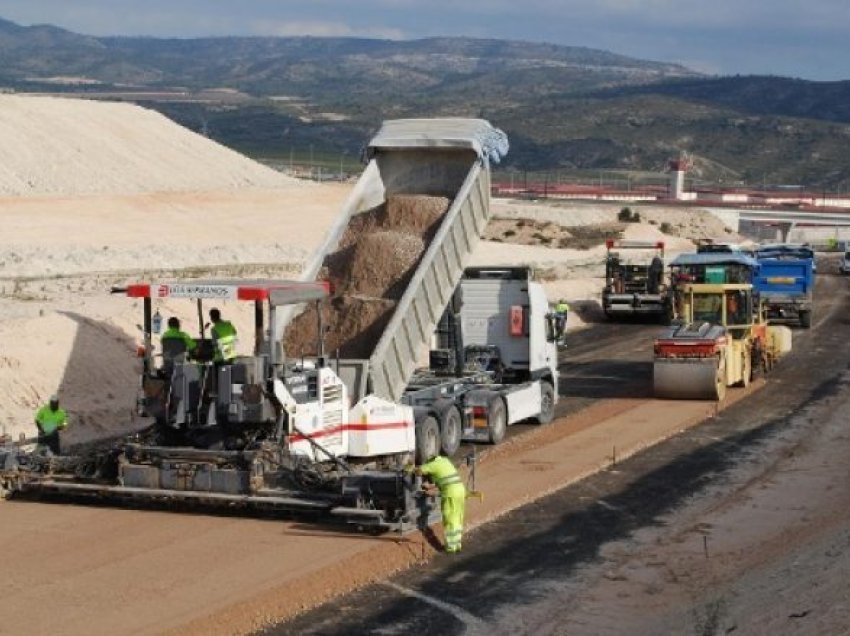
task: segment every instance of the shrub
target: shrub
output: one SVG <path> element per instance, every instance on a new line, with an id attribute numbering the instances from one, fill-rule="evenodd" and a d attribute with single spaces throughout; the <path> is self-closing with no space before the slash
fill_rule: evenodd
<path id="1" fill-rule="evenodd" d="M 626 222 L 635 223 L 640 222 L 640 214 L 632 211 L 630 207 L 623 207 L 618 214 L 618 221 L 622 222 Z"/>
<path id="2" fill-rule="evenodd" d="M 664 222 L 659 226 L 659 230 L 663 233 L 666 234 L 670 234 L 672 231 L 672 227 L 669 222 Z"/>

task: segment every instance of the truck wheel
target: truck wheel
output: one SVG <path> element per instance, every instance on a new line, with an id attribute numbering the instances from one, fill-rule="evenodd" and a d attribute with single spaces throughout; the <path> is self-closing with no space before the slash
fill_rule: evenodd
<path id="1" fill-rule="evenodd" d="M 499 395 L 490 400 L 488 407 L 488 426 L 489 442 L 492 444 L 498 444 L 504 437 L 506 433 L 507 423 L 507 415 L 505 403 Z"/>
<path id="2" fill-rule="evenodd" d="M 540 385 L 541 389 L 541 407 L 540 412 L 536 418 L 537 422 L 542 425 L 550 423 L 554 417 L 555 411 L 554 389 L 551 383 L 547 381 L 541 381 Z"/>
<path id="3" fill-rule="evenodd" d="M 442 413 L 440 431 L 440 437 L 442 452 L 445 456 L 451 457 L 456 453 L 460 445 L 462 436 L 462 420 L 460 412 L 456 406 L 451 406 Z"/>
<path id="4" fill-rule="evenodd" d="M 416 459 L 417 463 L 423 463 L 438 455 L 440 451 L 440 432 L 438 422 L 433 416 L 429 415 L 416 424 Z"/>
<path id="5" fill-rule="evenodd" d="M 810 309 L 805 311 L 799 311 L 799 318 L 800 326 L 805 329 L 809 329 L 811 326 L 811 313 Z"/>

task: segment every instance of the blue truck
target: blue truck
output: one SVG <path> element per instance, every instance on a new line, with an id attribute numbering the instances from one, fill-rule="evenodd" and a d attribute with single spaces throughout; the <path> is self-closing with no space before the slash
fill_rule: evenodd
<path id="1" fill-rule="evenodd" d="M 767 313 L 768 319 L 797 320 L 802 328 L 810 328 L 813 308 L 813 292 L 815 275 L 814 252 L 806 246 L 784 245 L 766 245 L 758 250 L 756 255 L 760 266 L 754 277 L 753 284 Z"/>

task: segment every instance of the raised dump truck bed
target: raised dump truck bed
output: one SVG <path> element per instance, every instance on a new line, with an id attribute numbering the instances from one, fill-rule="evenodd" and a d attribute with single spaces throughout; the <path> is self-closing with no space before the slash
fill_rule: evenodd
<path id="1" fill-rule="evenodd" d="M 301 276 L 304 282 L 328 277 L 336 288 L 325 323 L 338 329 L 326 337 L 328 354 L 339 353 L 341 372 L 355 398 L 370 393 L 391 401 L 399 401 L 418 363 L 427 352 L 434 331 L 489 220 L 490 163 L 507 153 L 507 137 L 485 121 L 473 119 L 415 119 L 387 121 L 366 148 L 368 164 L 338 219 Z M 313 316 L 286 316 L 276 328 L 289 355 L 316 355 L 324 352 L 304 350 L 303 343 L 315 340 L 305 335 L 317 324 Z"/>

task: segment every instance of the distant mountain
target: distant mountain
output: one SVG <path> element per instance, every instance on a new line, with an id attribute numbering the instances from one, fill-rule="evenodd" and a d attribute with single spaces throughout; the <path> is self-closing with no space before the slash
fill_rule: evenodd
<path id="1" fill-rule="evenodd" d="M 188 39 L 171 39 L 81 36 L 52 26 L 23 27 L 0 19 L 0 68 L 7 79 L 65 76 L 70 72 L 81 73 L 88 79 L 123 85 L 204 87 L 226 86 L 262 96 L 294 92 L 302 96 L 334 96 L 343 88 L 362 95 L 390 86 L 416 90 L 492 75 L 515 74 L 548 70 L 557 76 L 582 79 L 580 84 L 601 86 L 696 75 L 680 65 L 638 60 L 600 50 L 531 43 L 461 38 L 436 38 L 402 42 L 370 39 L 297 37 L 287 38 L 235 37 Z"/>
<path id="2" fill-rule="evenodd" d="M 647 94 L 668 96 L 693 102 L 697 102 L 733 109 L 740 112 L 756 115 L 774 115 L 850 123 L 850 81 L 815 82 L 798 79 L 770 76 L 734 76 L 706 79 L 686 79 L 649 85 L 614 89 L 598 94 L 616 96 Z"/>
<path id="3" fill-rule="evenodd" d="M 639 60 L 600 50 L 523 42 L 461 38 L 434 38 L 411 41 L 314 37 L 169 39 L 83 36 L 50 26 L 23 27 L 0 19 L 0 88 L 79 93 L 93 97 L 141 101 L 189 127 L 254 156 L 286 156 L 292 153 L 355 157 L 364 139 L 387 117 L 470 116 L 487 118 L 508 132 L 512 148 L 505 166 L 522 170 L 619 170 L 633 172 L 663 170 L 669 158 L 687 150 L 695 160 L 694 176 L 708 181 L 799 183 L 826 188 L 850 188 L 850 155 L 845 149 L 850 119 L 850 82 L 813 82 L 777 77 L 706 77 L 677 64 Z"/>

